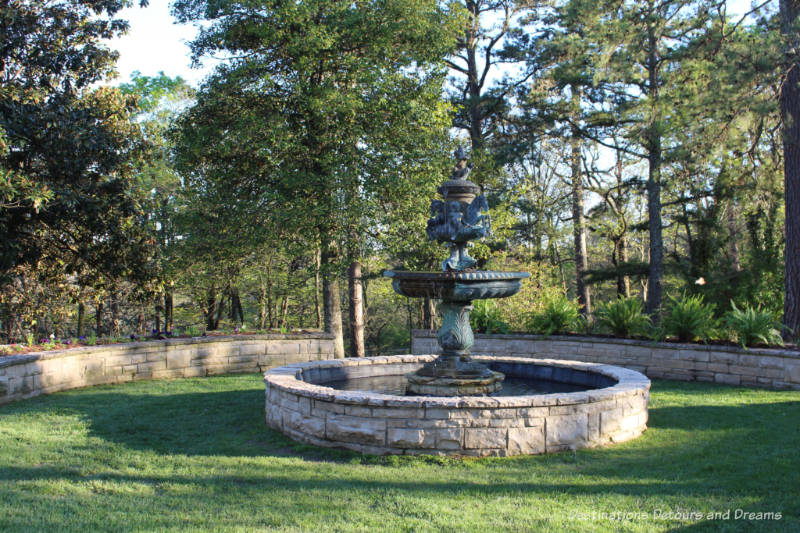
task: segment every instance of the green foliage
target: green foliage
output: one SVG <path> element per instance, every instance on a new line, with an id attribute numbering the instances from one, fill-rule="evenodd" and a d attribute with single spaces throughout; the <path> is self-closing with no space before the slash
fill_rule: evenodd
<path id="1" fill-rule="evenodd" d="M 652 325 L 650 319 L 644 312 L 643 305 L 641 299 L 633 297 L 618 299 L 597 305 L 594 315 L 597 325 L 607 329 L 617 337 L 631 337 L 644 335 L 648 333 Z"/>
<path id="2" fill-rule="evenodd" d="M 557 270 L 546 262 L 520 258 L 516 254 L 505 252 L 495 252 L 490 259 L 484 264 L 485 269 L 511 271 L 523 271 L 531 273 L 531 277 L 523 281 L 520 291 L 512 297 L 492 301 L 500 311 L 500 319 L 508 323 L 511 331 L 525 331 L 528 327 L 528 322 L 531 314 L 542 310 L 547 302 L 563 295 L 563 289 L 559 282 Z"/>
<path id="3" fill-rule="evenodd" d="M 71 309 L 88 292 L 99 293 L 126 280 L 135 281 L 138 287 L 146 285 L 149 278 L 150 244 L 139 200 L 135 171 L 149 150 L 134 119 L 135 101 L 116 89 L 102 86 L 105 77 L 113 72 L 116 55 L 104 42 L 122 33 L 128 25 L 114 16 L 130 2 L 123 0 L 76 0 L 67 2 L 7 2 L 0 6 L 0 63 L 4 78 L 0 84 L 0 289 L 4 321 L 3 335 L 19 340 L 27 330 L 35 330 L 35 336 L 61 331 Z"/>
<path id="4" fill-rule="evenodd" d="M 704 341 L 717 335 L 718 321 L 714 316 L 715 306 L 711 304 L 705 303 L 702 295 L 696 295 L 688 296 L 684 294 L 679 298 L 670 297 L 665 310 L 661 325 L 667 335 L 673 336 L 682 342 L 690 342 L 698 339 Z"/>
<path id="5" fill-rule="evenodd" d="M 568 299 L 565 295 L 561 294 L 556 297 L 548 298 L 545 302 L 543 308 L 539 311 L 530 314 L 527 323 L 527 329 L 535 333 L 540 333 L 546 335 L 550 335 L 556 333 L 565 333 L 578 331 L 583 329 L 583 323 L 578 302 Z"/>
<path id="6" fill-rule="evenodd" d="M 731 333 L 742 347 L 750 346 L 760 343 L 779 346 L 783 344 L 780 330 L 782 326 L 776 313 L 747 305 L 740 310 L 732 300 L 730 311 L 724 315 L 724 321 Z"/>
<path id="7" fill-rule="evenodd" d="M 174 78 L 168 76 L 161 70 L 156 77 L 143 76 L 139 71 L 134 71 L 129 82 L 120 84 L 119 88 L 125 94 L 130 94 L 136 96 L 138 109 L 144 116 L 147 121 L 163 127 L 168 125 L 168 119 L 188 103 L 194 95 L 194 91 L 180 75 Z"/>
<path id="8" fill-rule="evenodd" d="M 478 300 L 473 303 L 474 308 L 471 312 L 470 317 L 470 323 L 472 328 L 475 332 L 488 334 L 497 333 L 505 334 L 510 332 L 510 325 L 502 319 L 502 314 L 496 303 L 492 300 Z"/>
<path id="9" fill-rule="evenodd" d="M 113 69 L 114 53 L 101 42 L 124 31 L 126 23 L 111 18 L 124 6 L 122 1 L 97 2 L 77 0 L 69 3 L 15 2 L 2 8 L 0 63 L 6 73 L 17 73 L 4 80 L 0 98 L 0 200 L 4 210 L 0 222 L 0 274 L 41 260 L 58 262 L 69 275 L 89 268 L 96 276 L 125 275 L 144 263 L 136 225 L 132 220 L 138 208 L 131 194 L 133 165 L 144 153 L 136 125 L 131 120 L 133 102 L 114 89 L 91 87 Z M 9 181 L 20 185 L 21 191 L 4 192 L 2 184 Z M 57 257 L 49 256 L 54 248 L 59 251 Z"/>
<path id="10" fill-rule="evenodd" d="M 94 333 L 92 333 L 89 337 L 85 339 L 85 343 L 90 346 L 93 346 L 97 344 L 98 336 Z"/>

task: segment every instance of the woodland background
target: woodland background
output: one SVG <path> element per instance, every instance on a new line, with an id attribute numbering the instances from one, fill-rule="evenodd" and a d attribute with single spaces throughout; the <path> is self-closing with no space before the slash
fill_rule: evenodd
<path id="1" fill-rule="evenodd" d="M 178 78 L 137 76 L 117 87 L 102 85 L 114 68 L 115 55 L 101 42 L 127 28 L 115 15 L 127 3 L 120 0 L 0 1 L 0 343 L 32 343 L 41 338 L 182 334 L 238 329 L 248 331 L 323 328 L 337 335 L 340 355 L 378 354 L 408 346 L 410 328 L 435 328 L 435 303 L 396 296 L 381 272 L 389 268 L 436 270 L 447 252 L 424 238 L 429 204 L 452 168 L 454 146 L 465 144 L 475 167 L 470 176 L 489 198 L 494 236 L 472 247 L 481 267 L 532 272 L 521 293 L 505 301 L 476 304 L 472 322 L 480 331 L 609 332 L 608 307 L 622 297 L 649 320 L 652 336 L 672 335 L 659 327 L 679 304 L 694 301 L 716 321 L 730 310 L 747 308 L 770 315 L 787 338 L 800 331 L 800 1 L 764 1 L 733 17 L 723 0 L 557 0 L 538 2 L 493 0 L 237 1 L 176 0 L 171 8 L 177 21 L 205 23 L 192 48 L 195 62 L 212 55 L 225 58 L 198 90 Z M 688 340 L 716 338 L 707 331 Z"/>

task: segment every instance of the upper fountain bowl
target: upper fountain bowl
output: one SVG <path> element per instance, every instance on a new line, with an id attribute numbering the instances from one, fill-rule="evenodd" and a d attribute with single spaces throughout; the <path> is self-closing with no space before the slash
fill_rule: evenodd
<path id="1" fill-rule="evenodd" d="M 451 301 L 462 301 L 466 302 L 478 299 L 501 298 L 512 296 L 520 290 L 522 280 L 531 276 L 528 272 L 474 271 L 467 272 L 459 271 L 435 272 L 384 271 L 384 275 L 392 279 L 392 284 L 395 291 L 400 294 L 408 297 L 441 299 Z"/>

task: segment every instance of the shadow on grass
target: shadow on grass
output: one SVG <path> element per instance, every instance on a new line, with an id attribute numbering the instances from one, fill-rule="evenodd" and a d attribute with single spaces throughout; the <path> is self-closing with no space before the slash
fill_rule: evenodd
<path id="1" fill-rule="evenodd" d="M 155 509 L 163 511 L 182 504 L 183 493 L 203 494 L 200 505 L 216 512 L 270 495 L 269 510 L 276 516 L 290 516 L 298 511 L 297 495 L 313 495 L 323 508 L 314 512 L 347 513 L 354 494 L 366 495 L 377 507 L 391 506 L 398 495 L 418 501 L 488 501 L 519 498 L 587 497 L 601 506 L 618 506 L 620 501 L 654 501 L 673 506 L 685 501 L 709 501 L 708 506 L 745 502 L 751 511 L 783 511 L 785 519 L 766 528 L 797 524 L 800 497 L 794 475 L 800 468 L 800 431 L 800 402 L 756 399 L 757 403 L 738 402 L 737 389 L 668 382 L 654 382 L 654 394 L 664 394 L 650 411 L 650 429 L 641 438 L 617 446 L 544 456 L 473 460 L 408 457 L 379 457 L 299 445 L 264 425 L 264 394 L 258 383 L 245 380 L 233 384 L 241 390 L 209 390 L 199 393 L 195 384 L 163 385 L 159 395 L 144 385 L 81 391 L 47 397 L 4 407 L 0 415 L 49 413 L 78 416 L 88 424 L 89 436 L 131 450 L 153 452 L 183 466 L 144 473 L 125 471 L 106 465 L 101 455 L 90 470 L 79 466 L 82 450 L 64 464 L 0 466 L 0 482 L 50 481 L 56 488 L 62 481 L 85 484 L 108 482 L 129 486 L 146 485 L 159 494 L 159 486 L 178 486 L 173 499 L 157 500 Z M 746 522 L 707 521 L 679 528 L 675 531 L 748 531 Z M 692 406 L 674 406 L 665 396 L 692 394 Z M 370 468 L 342 468 L 342 462 L 389 468 L 378 475 Z M 92 501 L 76 493 L 67 500 L 77 507 Z M 154 512 L 146 525 L 155 529 L 165 526 Z M 395 467 L 422 467 L 412 475 L 391 469 Z M 215 457 L 246 458 L 242 461 L 216 463 Z M 187 461 L 173 456 L 196 456 L 197 460 Z M 252 528 L 264 524 L 242 522 Z M 24 521 L 11 529 L 24 529 Z M 134 508 L 140 501 L 135 499 L 129 505 Z"/>
<path id="2" fill-rule="evenodd" d="M 254 457 L 296 457 L 309 460 L 391 465 L 426 462 L 457 465 L 461 460 L 436 458 L 370 457 L 347 451 L 300 445 L 264 425 L 264 389 L 254 389 L 148 394 L 117 387 L 95 392 L 85 391 L 49 397 L 4 408 L 5 412 L 51 409 L 74 413 L 88 421 L 91 435 L 136 450 L 153 451 L 160 454 Z M 698 405 L 650 407 L 649 429 L 643 437 L 626 444 L 600 449 L 525 458 L 485 460 L 479 462 L 555 463 L 588 462 L 582 466 L 593 474 L 641 477 L 649 473 L 662 477 L 676 471 L 704 477 L 711 472 L 732 474 L 749 472 L 755 466 L 768 471 L 784 469 L 788 463 L 800 468 L 800 462 L 791 452 L 800 448 L 800 402 L 767 403 L 707 405 L 698 396 Z M 703 392 L 705 398 L 735 394 L 737 389 L 657 380 L 653 392 L 682 395 Z M 743 464 L 736 463 L 740 456 Z"/>

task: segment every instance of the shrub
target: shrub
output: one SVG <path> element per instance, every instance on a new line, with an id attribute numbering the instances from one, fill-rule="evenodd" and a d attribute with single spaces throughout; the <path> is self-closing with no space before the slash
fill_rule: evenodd
<path id="1" fill-rule="evenodd" d="M 618 298 L 614 301 L 600 304 L 596 309 L 595 316 L 597 324 L 610 330 L 613 335 L 620 337 L 628 337 L 646 334 L 652 325 L 648 316 L 644 312 L 642 302 L 639 298 L 627 297 L 629 298 Z"/>
<path id="2" fill-rule="evenodd" d="M 528 330 L 546 335 L 550 335 L 554 333 L 561 333 L 579 330 L 583 327 L 578 304 L 562 295 L 547 299 L 541 311 L 533 313 L 529 316 L 526 325 Z"/>
<path id="3" fill-rule="evenodd" d="M 684 294 L 679 298 L 670 297 L 665 311 L 665 315 L 662 321 L 662 327 L 667 335 L 676 337 L 680 342 L 690 342 L 698 339 L 704 341 L 717 335 L 719 322 L 714 316 L 715 307 L 713 304 L 705 303 L 702 295 L 688 296 Z"/>
<path id="4" fill-rule="evenodd" d="M 725 322 L 732 334 L 742 347 L 751 346 L 758 343 L 770 345 L 782 345 L 781 330 L 782 326 L 776 313 L 764 310 L 759 307 L 755 308 L 748 305 L 740 309 L 731 301 L 732 308 L 724 317 Z"/>
<path id="5" fill-rule="evenodd" d="M 496 333 L 509 333 L 511 328 L 509 324 L 502 319 L 501 313 L 496 304 L 490 300 L 479 300 L 474 303 L 474 308 L 470 315 L 470 321 L 472 329 L 477 332 L 489 334 Z"/>

